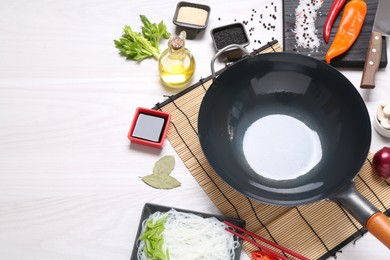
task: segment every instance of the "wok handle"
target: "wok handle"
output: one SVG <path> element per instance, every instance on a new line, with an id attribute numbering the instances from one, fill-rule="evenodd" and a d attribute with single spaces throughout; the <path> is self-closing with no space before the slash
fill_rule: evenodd
<path id="1" fill-rule="evenodd" d="M 375 237 L 386 246 L 390 249 L 390 219 L 386 215 L 382 213 L 370 202 L 359 193 L 354 186 L 353 182 L 349 182 L 342 187 L 335 193 L 329 198 L 336 202 L 352 215 L 359 223 L 363 226 Z"/>
<path id="2" fill-rule="evenodd" d="M 390 219 L 384 214 L 380 212 L 378 212 L 371 216 L 367 222 L 366 227 L 369 232 L 386 246 L 390 249 Z"/>
<path id="3" fill-rule="evenodd" d="M 241 49 L 245 54 L 249 56 L 250 54 L 242 45 L 236 44 L 231 44 L 226 46 L 217 52 L 213 57 L 210 64 L 211 68 L 212 79 L 214 80 L 216 76 L 215 73 L 215 66 L 214 68 L 215 61 L 222 53 L 228 50 L 233 49 Z"/>

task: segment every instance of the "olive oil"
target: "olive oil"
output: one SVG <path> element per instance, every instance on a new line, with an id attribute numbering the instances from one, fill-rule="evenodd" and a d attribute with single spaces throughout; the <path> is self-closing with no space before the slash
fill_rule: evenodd
<path id="1" fill-rule="evenodd" d="M 159 71 L 161 80 L 164 85 L 173 88 L 181 88 L 186 86 L 190 81 L 194 73 L 196 65 L 195 64 L 195 60 L 191 52 L 185 47 L 185 42 L 186 34 L 183 30 L 179 36 L 173 36 L 168 42 L 168 48 L 161 53 L 159 60 Z"/>

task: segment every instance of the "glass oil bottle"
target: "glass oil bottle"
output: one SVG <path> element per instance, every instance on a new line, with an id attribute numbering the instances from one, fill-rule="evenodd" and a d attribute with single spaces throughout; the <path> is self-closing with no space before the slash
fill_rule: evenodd
<path id="1" fill-rule="evenodd" d="M 177 36 L 172 36 L 168 42 L 168 48 L 162 52 L 158 61 L 159 68 L 160 78 L 163 84 L 168 87 L 175 88 L 181 88 L 186 86 L 189 82 L 192 77 L 195 70 L 195 60 L 191 52 L 185 47 L 186 33 L 187 32 L 183 31 Z"/>

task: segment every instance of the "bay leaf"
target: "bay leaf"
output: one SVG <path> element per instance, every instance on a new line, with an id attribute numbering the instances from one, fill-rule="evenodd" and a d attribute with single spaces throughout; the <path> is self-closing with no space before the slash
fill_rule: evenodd
<path id="1" fill-rule="evenodd" d="M 143 181 L 150 186 L 157 189 L 172 189 L 181 186 L 181 183 L 176 179 L 175 178 L 168 175 L 155 174 L 151 174 L 143 177 L 142 178 Z"/>
<path id="2" fill-rule="evenodd" d="M 175 160 L 174 156 L 170 155 L 168 155 L 159 159 L 155 164 L 153 170 L 153 174 L 160 175 L 166 175 L 166 176 L 170 175 L 173 170 L 175 166 Z"/>

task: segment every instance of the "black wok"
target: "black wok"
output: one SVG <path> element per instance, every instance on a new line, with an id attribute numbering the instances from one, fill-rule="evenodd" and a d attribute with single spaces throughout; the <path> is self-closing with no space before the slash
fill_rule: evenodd
<path id="1" fill-rule="evenodd" d="M 390 248 L 390 220 L 357 192 L 352 181 L 361 168 L 368 155 L 371 139 L 371 126 L 368 111 L 359 93 L 349 80 L 334 68 L 319 60 L 298 54 L 278 53 L 271 53 L 246 57 L 225 70 L 215 79 L 205 95 L 200 108 L 198 120 L 198 129 L 201 146 L 208 161 L 218 175 L 229 185 L 247 197 L 273 205 L 293 206 L 306 204 L 325 199 L 333 200 L 341 205 L 375 236 Z"/>

